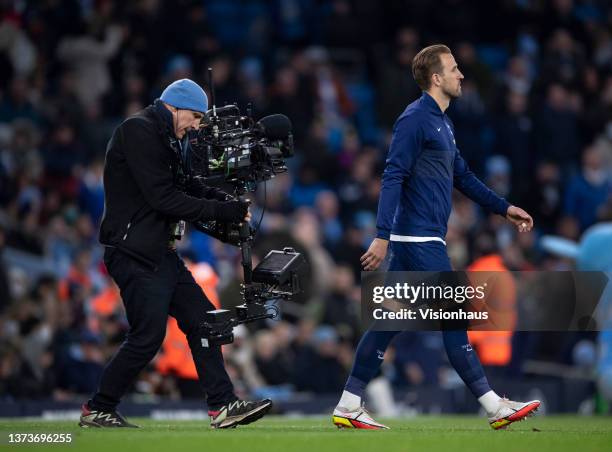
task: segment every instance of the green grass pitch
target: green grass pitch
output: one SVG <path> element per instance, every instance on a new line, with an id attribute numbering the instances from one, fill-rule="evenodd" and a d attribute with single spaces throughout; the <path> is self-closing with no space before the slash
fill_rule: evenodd
<path id="1" fill-rule="evenodd" d="M 329 418 L 297 418 L 269 416 L 253 424 L 228 430 L 211 430 L 206 421 L 158 421 L 146 419 L 129 419 L 141 425 L 140 429 L 121 429 L 113 430 L 81 429 L 72 421 L 0 421 L 0 449 L 8 450 L 101 451 L 109 452 L 130 451 L 159 451 L 274 452 L 374 451 L 378 452 L 397 451 L 455 452 L 466 451 L 557 451 L 612 451 L 612 417 L 540 416 L 514 424 L 504 431 L 492 431 L 485 419 L 472 416 L 420 416 L 413 418 L 388 420 L 390 431 L 373 431 L 339 430 L 332 425 Z M 72 445 L 8 445 L 9 432 L 73 432 Z"/>

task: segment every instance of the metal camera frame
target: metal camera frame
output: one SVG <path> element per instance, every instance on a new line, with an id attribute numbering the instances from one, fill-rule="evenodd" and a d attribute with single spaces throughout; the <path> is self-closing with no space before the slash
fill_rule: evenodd
<path id="1" fill-rule="evenodd" d="M 207 312 L 200 325 L 200 330 L 202 345 L 206 347 L 231 343 L 234 339 L 233 330 L 237 325 L 278 317 L 279 311 L 277 307 L 267 302 L 271 300 L 282 299 L 287 300 L 301 291 L 299 280 L 299 269 L 305 262 L 303 256 L 292 248 L 270 251 L 254 269 L 252 262 L 252 245 L 256 230 L 246 222 L 238 223 L 194 222 L 196 229 L 222 241 L 240 248 L 244 280 L 241 290 L 243 301 L 235 310 L 219 309 Z M 240 152 L 235 153 L 239 157 L 223 162 L 214 161 L 216 165 L 232 165 L 233 173 L 223 170 L 211 177 L 197 176 L 196 183 L 218 185 L 222 183 L 232 186 L 233 193 L 227 199 L 237 199 L 246 193 L 255 191 L 258 182 L 265 181 L 286 170 L 283 157 L 293 156 L 293 146 L 292 137 L 289 130 L 286 143 L 278 141 L 278 148 L 272 145 L 264 149 L 270 161 L 270 165 L 251 165 L 250 154 L 244 153 L 245 161 L 239 159 L 243 157 Z M 212 132 L 207 138 L 205 163 L 207 170 L 210 160 L 211 141 L 214 143 L 237 142 L 251 136 L 258 125 L 252 119 L 249 107 L 247 116 L 241 116 L 237 106 L 233 105 L 217 108 L 215 104 L 214 85 L 212 79 L 212 70 L 208 68 L 209 84 L 211 91 L 212 108 L 205 114 Z M 281 150 L 281 146 L 286 145 L 290 148 Z M 240 150 L 242 146 L 235 146 L 231 148 Z"/>

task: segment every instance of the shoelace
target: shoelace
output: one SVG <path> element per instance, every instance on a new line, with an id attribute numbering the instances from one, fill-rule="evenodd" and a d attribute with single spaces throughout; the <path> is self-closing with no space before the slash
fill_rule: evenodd
<path id="1" fill-rule="evenodd" d="M 371 414 L 369 412 L 365 407 L 365 404 L 363 403 L 362 402 L 361 409 L 368 417 L 372 418 Z"/>
<path id="2" fill-rule="evenodd" d="M 516 403 L 507 398 L 508 397 L 503 396 L 500 400 L 500 402 L 509 408 L 514 409 L 512 405 L 512 403 Z"/>
<path id="3" fill-rule="evenodd" d="M 507 397 L 504 396 L 500 398 L 500 404 L 503 406 L 500 406 L 498 410 L 495 414 L 494 416 L 497 416 L 504 407 L 509 409 L 517 413 L 517 409 L 512 406 L 512 403 L 516 403 L 507 398 Z"/>

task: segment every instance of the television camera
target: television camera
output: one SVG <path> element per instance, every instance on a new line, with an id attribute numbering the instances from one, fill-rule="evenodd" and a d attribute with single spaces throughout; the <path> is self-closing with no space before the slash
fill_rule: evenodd
<path id="1" fill-rule="evenodd" d="M 252 118 L 250 106 L 244 116 L 236 104 L 216 108 L 211 69 L 209 69 L 209 84 L 211 91 L 212 108 L 205 114 L 200 128 L 189 132 L 189 144 L 179 176 L 179 186 L 189 193 L 197 193 L 198 187 L 219 186 L 228 191 L 227 200 L 243 198 L 248 193 L 256 191 L 258 185 L 286 171 L 285 159 L 293 156 L 292 124 L 287 116 L 280 114 L 273 114 L 256 121 Z M 287 299 L 300 292 L 298 271 L 304 263 L 303 255 L 288 247 L 281 250 L 271 250 L 254 269 L 252 262 L 251 247 L 259 225 L 255 228 L 246 222 L 239 223 L 201 222 L 193 223 L 198 230 L 222 241 L 240 248 L 244 280 L 241 292 L 244 302 L 233 311 L 222 309 L 207 312 L 201 326 L 203 346 L 226 344 L 234 341 L 233 328 L 238 325 L 278 316 L 277 306 L 266 304 L 268 300 Z"/>

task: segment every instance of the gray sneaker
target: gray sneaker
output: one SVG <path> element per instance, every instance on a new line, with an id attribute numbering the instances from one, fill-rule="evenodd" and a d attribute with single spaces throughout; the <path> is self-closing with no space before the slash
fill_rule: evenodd
<path id="1" fill-rule="evenodd" d="M 245 425 L 256 421 L 263 417 L 272 407 L 272 401 L 268 399 L 257 401 L 250 401 L 236 400 L 216 409 L 211 409 L 208 411 L 211 421 L 211 428 L 232 428 L 238 425 Z"/>
<path id="2" fill-rule="evenodd" d="M 117 411 L 104 411 L 91 409 L 87 403 L 82 405 L 82 412 L 80 418 L 79 426 L 85 428 L 93 427 L 94 428 L 138 428 L 138 426 L 130 423 Z"/>

